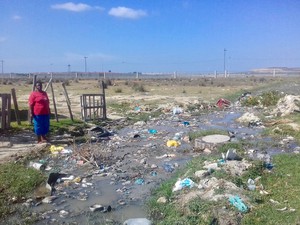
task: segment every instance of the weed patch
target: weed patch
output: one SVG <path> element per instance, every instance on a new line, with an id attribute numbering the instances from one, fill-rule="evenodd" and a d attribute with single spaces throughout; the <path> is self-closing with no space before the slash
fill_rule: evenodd
<path id="1" fill-rule="evenodd" d="M 20 201 L 23 197 L 27 197 L 31 192 L 43 182 L 45 181 L 45 178 L 41 172 L 34 169 L 30 168 L 18 163 L 5 163 L 0 165 L 0 191 L 1 189 L 0 196 L 0 218 L 2 218 L 6 215 L 14 211 L 12 203 Z"/>

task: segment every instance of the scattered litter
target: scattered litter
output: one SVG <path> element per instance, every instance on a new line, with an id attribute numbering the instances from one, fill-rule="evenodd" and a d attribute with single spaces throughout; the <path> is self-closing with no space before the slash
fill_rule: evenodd
<path id="1" fill-rule="evenodd" d="M 258 192 L 262 195 L 269 195 L 270 193 L 264 190 L 261 190 Z"/>
<path id="2" fill-rule="evenodd" d="M 59 216 L 63 218 L 64 218 L 69 215 L 69 212 L 65 210 L 61 210 L 59 213 Z"/>
<path id="3" fill-rule="evenodd" d="M 143 185 L 145 181 L 144 180 L 143 178 L 138 178 L 135 182 L 135 184 L 139 185 Z"/>
<path id="4" fill-rule="evenodd" d="M 247 181 L 248 185 L 248 189 L 251 191 L 254 191 L 256 189 L 255 182 L 253 179 L 248 179 L 248 183 Z"/>
<path id="5" fill-rule="evenodd" d="M 244 204 L 240 197 L 236 196 L 233 196 L 229 197 L 229 202 L 234 206 L 240 211 L 243 212 L 247 212 L 248 210 L 247 206 Z"/>
<path id="6" fill-rule="evenodd" d="M 134 111 L 139 112 L 141 111 L 141 108 L 138 106 L 137 105 L 134 109 Z"/>
<path id="7" fill-rule="evenodd" d="M 53 195 L 56 190 L 55 187 L 55 185 L 58 181 L 60 179 L 67 176 L 67 174 L 59 173 L 50 173 L 47 181 L 46 188 L 50 190 L 51 197 Z"/>
<path id="8" fill-rule="evenodd" d="M 48 204 L 52 203 L 56 198 L 57 200 L 57 196 L 49 196 L 45 197 L 42 201 L 44 203 Z"/>
<path id="9" fill-rule="evenodd" d="M 150 129 L 147 131 L 151 134 L 156 134 L 157 132 L 157 130 L 155 129 Z"/>
<path id="10" fill-rule="evenodd" d="M 50 148 L 51 153 L 53 154 L 57 154 L 63 150 L 64 150 L 64 147 L 60 146 L 51 145 Z"/>
<path id="11" fill-rule="evenodd" d="M 156 156 L 157 159 L 159 159 L 171 157 L 176 157 L 176 155 L 174 154 L 165 154 L 161 156 Z"/>
<path id="12" fill-rule="evenodd" d="M 264 168 L 269 169 L 267 170 L 272 170 L 274 166 L 272 163 L 269 163 L 265 162 L 264 164 Z"/>
<path id="13" fill-rule="evenodd" d="M 151 176 L 157 176 L 157 172 L 155 171 L 153 171 L 149 174 L 151 174 Z"/>
<path id="14" fill-rule="evenodd" d="M 183 133 L 176 133 L 172 139 L 173 140 L 177 141 L 181 140 L 182 136 Z"/>
<path id="15" fill-rule="evenodd" d="M 167 142 L 167 146 L 170 147 L 177 147 L 181 144 L 177 141 L 173 140 L 168 140 Z"/>
<path id="16" fill-rule="evenodd" d="M 222 152 L 222 158 L 225 160 L 239 160 L 243 159 L 241 157 L 237 155 L 236 150 L 237 149 L 230 148 L 232 149 L 228 149 L 228 151 L 227 151 L 225 156 Z"/>
<path id="17" fill-rule="evenodd" d="M 45 170 L 46 168 L 46 167 L 43 163 L 31 162 L 30 161 L 29 166 L 37 170 Z"/>
<path id="18" fill-rule="evenodd" d="M 95 212 L 99 211 L 104 213 L 109 212 L 113 209 L 111 207 L 110 205 L 106 207 L 103 206 L 99 204 L 95 204 L 89 207 L 90 209 L 90 211 Z"/>
<path id="19" fill-rule="evenodd" d="M 180 114 L 184 111 L 180 108 L 173 108 L 173 115 Z"/>
<path id="20" fill-rule="evenodd" d="M 126 204 L 125 200 L 121 199 L 119 201 L 118 199 L 118 204 L 121 205 L 125 205 Z"/>
<path id="21" fill-rule="evenodd" d="M 251 100 L 252 97 L 251 92 L 246 92 L 242 94 L 238 99 L 239 101 L 243 101 L 249 99 L 250 98 Z"/>
<path id="22" fill-rule="evenodd" d="M 104 208 L 102 205 L 96 204 L 94 205 L 93 205 L 89 207 L 92 212 L 103 210 Z"/>
<path id="23" fill-rule="evenodd" d="M 281 204 L 277 201 L 272 199 L 268 200 L 273 204 Z"/>
<path id="24" fill-rule="evenodd" d="M 259 120 L 255 121 L 251 121 L 248 123 L 248 127 L 253 128 L 258 127 L 262 127 L 263 125 L 263 123 Z"/>
<path id="25" fill-rule="evenodd" d="M 219 108 L 223 108 L 228 107 L 231 105 L 231 102 L 228 100 L 222 98 L 218 100 L 216 104 Z"/>
<path id="26" fill-rule="evenodd" d="M 252 113 L 246 112 L 246 113 L 241 116 L 241 117 L 237 119 L 238 122 L 243 123 L 249 123 L 247 124 L 251 123 L 249 122 L 260 121 L 260 119 Z"/>
<path id="27" fill-rule="evenodd" d="M 299 108 L 300 96 L 288 95 L 285 96 L 279 100 L 277 104 L 275 109 L 273 110 L 272 114 L 274 115 L 283 117 L 286 116 L 295 111 L 299 111 Z"/>
<path id="28" fill-rule="evenodd" d="M 189 126 L 191 124 L 187 121 L 184 121 L 183 124 L 185 126 Z"/>
<path id="29" fill-rule="evenodd" d="M 279 211 L 286 211 L 287 209 L 287 207 L 283 207 L 285 208 L 277 209 L 275 210 Z"/>
<path id="30" fill-rule="evenodd" d="M 226 162 L 225 158 L 224 160 L 225 155 L 223 158 L 218 160 L 218 166 L 221 165 L 225 164 Z"/>
<path id="31" fill-rule="evenodd" d="M 189 178 L 184 178 L 186 179 L 180 180 L 180 179 L 176 182 L 172 191 L 175 192 L 173 191 L 178 191 L 186 187 L 190 188 L 194 187 L 195 183 Z"/>
<path id="32" fill-rule="evenodd" d="M 174 171 L 174 167 L 172 165 L 168 164 L 164 164 L 163 167 L 166 172 L 173 172 Z"/>

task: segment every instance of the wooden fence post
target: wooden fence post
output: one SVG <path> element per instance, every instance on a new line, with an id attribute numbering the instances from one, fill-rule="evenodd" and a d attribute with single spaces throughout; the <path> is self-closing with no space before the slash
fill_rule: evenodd
<path id="1" fill-rule="evenodd" d="M 15 114 L 18 126 L 19 125 L 21 125 L 21 123 L 19 113 L 18 105 L 16 95 L 15 89 L 13 88 L 12 87 L 11 92 L 14 105 L 15 113 Z"/>
<path id="2" fill-rule="evenodd" d="M 106 108 L 105 92 L 105 85 L 103 79 L 102 82 L 102 87 L 103 101 L 103 119 L 107 119 Z"/>
<path id="3" fill-rule="evenodd" d="M 71 109 L 71 105 L 70 100 L 68 96 L 67 89 L 66 91 L 65 83 L 62 83 L 62 88 L 63 86 L 64 93 L 66 100 L 70 115 L 71 120 L 74 121 L 73 118 L 72 112 Z"/>
<path id="4" fill-rule="evenodd" d="M 56 120 L 58 123 L 58 118 L 56 105 L 54 92 L 52 82 L 52 78 L 50 81 L 50 85 L 52 96 L 53 103 L 55 115 Z"/>

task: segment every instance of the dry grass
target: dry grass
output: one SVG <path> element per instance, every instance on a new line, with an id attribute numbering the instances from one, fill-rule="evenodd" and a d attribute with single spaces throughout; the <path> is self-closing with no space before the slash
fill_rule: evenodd
<path id="1" fill-rule="evenodd" d="M 161 79 L 139 80 L 106 80 L 107 88 L 105 89 L 106 95 L 106 101 L 108 105 L 117 102 L 141 102 L 144 104 L 162 104 L 170 102 L 176 102 L 180 103 L 199 99 L 211 102 L 214 102 L 220 98 L 226 98 L 238 93 L 260 89 L 264 87 L 273 87 L 276 83 L 281 82 L 294 83 L 295 78 L 276 78 L 270 77 L 266 78 L 252 77 L 217 78 L 204 78 L 182 79 Z M 94 79 L 89 80 L 69 80 L 66 86 L 71 103 L 72 111 L 74 111 L 75 117 L 80 114 L 80 95 L 87 94 L 102 93 L 100 86 L 101 81 Z M 27 109 L 27 105 L 28 97 L 32 89 L 31 80 L 27 79 L 21 80 L 7 80 L 4 85 L 0 83 L 1 93 L 10 93 L 12 88 L 15 88 L 19 107 L 21 109 Z M 53 84 L 55 98 L 59 114 L 68 115 L 67 106 L 64 95 L 61 81 L 56 81 Z M 52 96 L 50 88 L 47 89 L 48 94 L 52 104 Z M 142 92 L 133 87 L 137 86 L 142 87 Z M 116 91 L 118 88 L 121 92 Z"/>

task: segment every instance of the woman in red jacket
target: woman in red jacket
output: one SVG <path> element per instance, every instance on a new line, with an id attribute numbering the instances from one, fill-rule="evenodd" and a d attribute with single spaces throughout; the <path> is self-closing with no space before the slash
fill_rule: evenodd
<path id="1" fill-rule="evenodd" d="M 31 123 L 33 120 L 34 127 L 34 131 L 37 136 L 38 140 L 38 143 L 46 142 L 49 140 L 45 137 L 49 131 L 50 123 L 50 105 L 48 96 L 46 92 L 42 90 L 42 83 L 41 81 L 37 81 L 35 85 L 36 90 L 31 93 L 29 97 L 29 105 L 31 113 Z"/>

